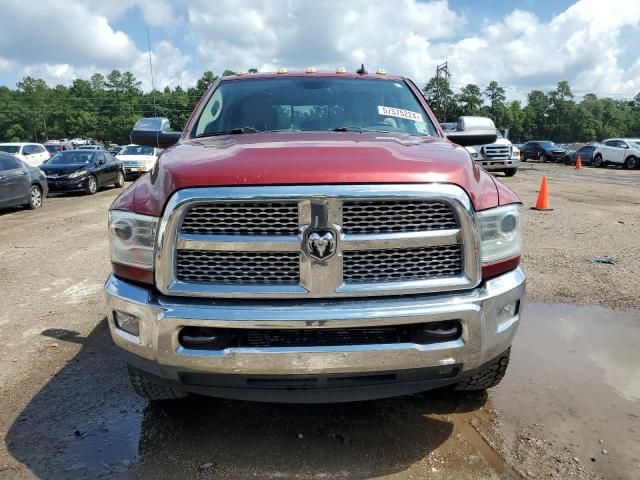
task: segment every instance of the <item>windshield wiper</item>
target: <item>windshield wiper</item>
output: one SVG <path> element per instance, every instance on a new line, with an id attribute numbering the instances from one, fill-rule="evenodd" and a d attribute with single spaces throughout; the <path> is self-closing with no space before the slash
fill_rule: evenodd
<path id="1" fill-rule="evenodd" d="M 366 132 L 381 133 L 389 133 L 389 130 L 368 129 L 356 126 L 340 126 L 342 127 L 337 127 L 332 129 L 332 131 L 337 132 L 357 132 L 362 133 Z"/>
<path id="2" fill-rule="evenodd" d="M 206 137 L 228 135 L 233 134 L 256 133 L 265 133 L 262 131 L 248 126 L 246 127 L 242 127 L 231 129 L 226 131 L 203 133 L 198 135 L 194 138 L 201 138 Z"/>

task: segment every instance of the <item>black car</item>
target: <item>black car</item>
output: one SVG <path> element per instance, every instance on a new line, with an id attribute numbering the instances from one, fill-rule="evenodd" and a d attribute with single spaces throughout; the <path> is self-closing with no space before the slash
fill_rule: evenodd
<path id="1" fill-rule="evenodd" d="M 565 156 L 566 151 L 558 146 L 554 142 L 548 141 L 530 141 L 525 143 L 520 150 L 521 154 L 521 161 L 525 161 L 529 159 L 534 159 L 543 162 L 551 161 L 552 162 L 562 162 Z"/>
<path id="2" fill-rule="evenodd" d="M 113 145 L 108 148 L 108 152 L 115 156 L 116 155 L 124 148 L 122 146 L 114 145 Z"/>
<path id="3" fill-rule="evenodd" d="M 42 204 L 48 192 L 48 187 L 47 180 L 43 173 L 39 168 L 30 166 L 12 155 L 0 152 L 0 207 L 26 206 L 31 209 L 39 208 Z"/>
<path id="4" fill-rule="evenodd" d="M 79 149 L 58 153 L 45 164 L 39 167 L 45 172 L 51 191 L 84 191 L 89 194 L 95 194 L 100 187 L 107 185 L 114 185 L 119 188 L 123 188 L 125 181 L 124 167 L 121 162 L 117 160 L 108 152 L 101 150 L 83 150 Z"/>
<path id="5" fill-rule="evenodd" d="M 593 154 L 598 145 L 586 145 L 581 147 L 577 150 L 572 150 L 567 152 L 564 158 L 564 163 L 567 165 L 575 165 L 576 163 L 577 156 L 580 156 L 582 166 L 583 165 L 592 165 Z"/>

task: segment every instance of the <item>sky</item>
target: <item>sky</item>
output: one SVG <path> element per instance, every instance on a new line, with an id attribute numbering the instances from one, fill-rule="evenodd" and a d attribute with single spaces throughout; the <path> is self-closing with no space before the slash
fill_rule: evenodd
<path id="1" fill-rule="evenodd" d="M 145 91 L 151 88 L 147 36 L 147 28 L 151 42 L 155 88 L 192 86 L 206 69 L 220 75 L 225 69 L 272 71 L 283 65 L 291 70 L 309 66 L 333 70 L 340 65 L 354 71 L 362 62 L 371 72 L 381 67 L 390 73 L 408 76 L 421 85 L 434 75 L 437 65 L 447 60 L 454 92 L 468 82 L 485 86 L 493 79 L 505 87 L 509 99 L 524 99 L 531 89 L 551 90 L 560 80 L 568 80 L 577 98 L 587 93 L 628 99 L 640 92 L 640 0 L 555 0 L 223 0 L 0 0 L 0 84 L 12 87 L 25 75 L 44 79 L 50 84 L 69 84 L 76 78 L 88 78 L 97 71 L 105 74 L 114 69 L 133 71 Z"/>

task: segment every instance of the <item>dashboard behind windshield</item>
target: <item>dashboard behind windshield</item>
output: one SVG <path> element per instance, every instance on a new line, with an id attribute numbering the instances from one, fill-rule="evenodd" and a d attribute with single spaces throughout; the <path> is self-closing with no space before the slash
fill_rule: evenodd
<path id="1" fill-rule="evenodd" d="M 210 97 L 191 133 L 192 137 L 220 134 L 237 129 L 249 129 L 253 131 L 330 131 L 336 129 L 346 129 L 397 132 L 415 135 L 436 135 L 436 131 L 426 112 L 406 83 L 400 80 L 368 79 L 323 77 L 289 77 L 285 78 L 248 79 L 222 82 Z"/>

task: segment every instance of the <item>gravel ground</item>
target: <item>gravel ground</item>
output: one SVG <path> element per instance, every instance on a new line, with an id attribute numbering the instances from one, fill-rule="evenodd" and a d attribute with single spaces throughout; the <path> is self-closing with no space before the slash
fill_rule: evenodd
<path id="1" fill-rule="evenodd" d="M 576 171 L 566 166 L 527 164 L 514 178 L 504 179 L 524 200 L 524 257 L 530 303 L 514 347 L 510 369 L 503 383 L 487 395 L 462 395 L 444 391 L 380 401 L 324 406 L 273 405 L 205 399 L 150 405 L 133 394 L 106 327 L 101 286 L 109 270 L 105 228 L 107 207 L 119 191 L 107 189 L 94 196 L 59 196 L 48 200 L 40 211 L 0 210 L 0 431 L 5 440 L 0 450 L 0 478 L 316 478 L 421 478 L 444 479 L 545 478 L 567 479 L 612 478 L 630 479 L 640 478 L 640 382 L 638 374 L 640 331 L 640 316 L 635 304 L 640 258 L 638 247 L 640 173 L 609 169 Z M 531 211 L 542 174 L 548 176 L 553 212 Z M 618 261 L 613 265 L 590 262 L 606 256 Z M 599 304 L 606 307 L 579 307 L 574 304 Z"/>

